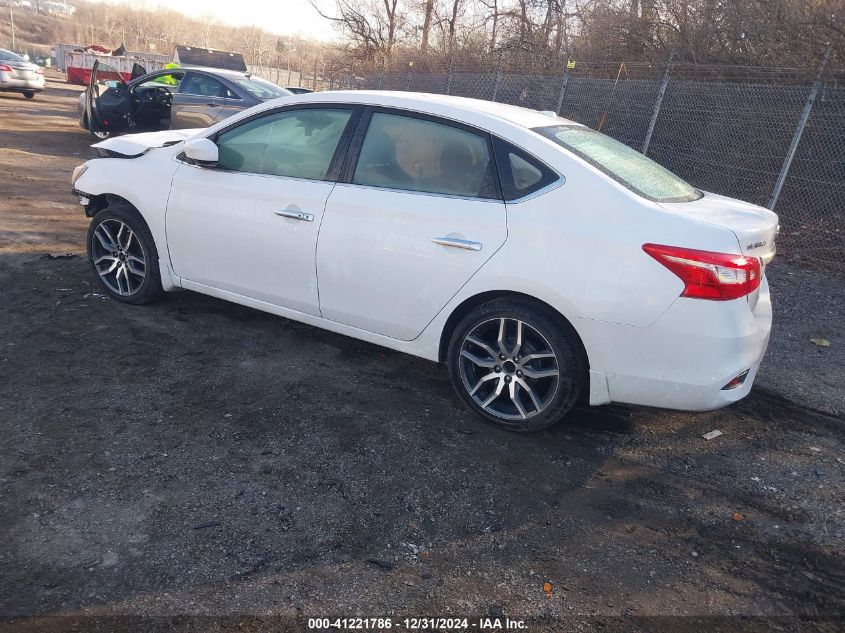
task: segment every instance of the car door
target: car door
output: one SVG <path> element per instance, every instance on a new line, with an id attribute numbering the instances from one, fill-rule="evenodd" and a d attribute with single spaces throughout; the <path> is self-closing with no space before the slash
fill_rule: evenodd
<path id="1" fill-rule="evenodd" d="M 216 289 L 314 315 L 319 315 L 315 259 L 317 237 L 326 201 L 338 175 L 359 111 L 353 106 L 314 105 L 290 107 L 256 115 L 221 131 L 214 139 L 218 146 L 219 162 L 212 168 L 186 163 L 181 164 L 173 177 L 166 215 L 167 240 L 172 268 L 186 286 L 197 290 Z"/>
<path id="2" fill-rule="evenodd" d="M 223 109 L 216 120 L 222 120 L 260 102 L 255 99 L 244 98 L 236 92 L 230 87 L 224 85 L 224 94 L 225 100 Z"/>
<path id="3" fill-rule="evenodd" d="M 367 112 L 362 118 L 344 175 L 329 197 L 319 238 L 317 260 L 321 311 L 324 318 L 401 340 L 413 340 L 481 266 L 499 249 L 507 237 L 505 205 L 500 197 L 489 134 L 450 121 L 394 110 L 379 108 Z"/>
<path id="4" fill-rule="evenodd" d="M 129 89 L 116 68 L 99 60 L 95 60 L 92 69 L 88 87 L 86 91 L 86 115 L 90 131 L 119 133 L 126 130 L 131 126 L 132 98 Z"/>
<path id="5" fill-rule="evenodd" d="M 171 112 L 171 129 L 208 127 L 218 120 L 226 105 L 225 88 L 222 82 L 207 74 L 195 72 L 188 72 L 180 84 L 178 91 L 174 97 Z"/>

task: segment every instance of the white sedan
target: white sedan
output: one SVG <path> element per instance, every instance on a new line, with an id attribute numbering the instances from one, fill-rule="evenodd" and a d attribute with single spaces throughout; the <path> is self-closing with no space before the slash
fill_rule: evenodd
<path id="1" fill-rule="evenodd" d="M 429 94 L 349 91 L 295 95 L 259 105 L 207 129 L 159 132 L 114 138 L 92 146 L 97 157 L 74 170 L 73 187 L 91 220 L 87 243 L 92 268 L 110 297 L 131 304 L 147 303 L 169 290 L 190 289 L 446 364 L 455 390 L 470 409 L 506 429 L 521 431 L 539 430 L 557 421 L 579 400 L 594 405 L 617 402 L 690 410 L 716 409 L 748 395 L 768 342 L 772 313 L 764 267 L 774 254 L 778 217 L 764 208 L 699 190 L 639 153 L 591 129 L 548 113 L 490 102 Z"/>

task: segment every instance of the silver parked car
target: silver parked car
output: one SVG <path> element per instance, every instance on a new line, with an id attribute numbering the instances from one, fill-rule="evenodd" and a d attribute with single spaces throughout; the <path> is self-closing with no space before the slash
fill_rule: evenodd
<path id="1" fill-rule="evenodd" d="M 43 69 L 37 65 L 28 61 L 21 56 L 9 50 L 0 49 L 0 91 L 20 92 L 27 98 L 33 98 L 36 92 L 42 91 L 45 85 L 45 81 Z"/>
<path id="2" fill-rule="evenodd" d="M 97 59 L 94 64 L 88 88 L 79 98 L 78 109 L 80 126 L 102 139 L 121 133 L 207 127 L 240 111 L 268 100 L 290 95 L 289 91 L 276 85 L 241 72 L 206 68 L 170 68 L 150 73 L 136 63 L 130 81 L 126 82 L 114 67 Z"/>

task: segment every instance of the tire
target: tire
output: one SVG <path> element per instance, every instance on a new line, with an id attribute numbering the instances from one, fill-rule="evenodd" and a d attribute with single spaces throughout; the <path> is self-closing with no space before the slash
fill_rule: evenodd
<path id="1" fill-rule="evenodd" d="M 581 343 L 572 326 L 540 304 L 524 300 L 506 298 L 492 301 L 478 307 L 463 318 L 454 329 L 448 346 L 447 362 L 451 383 L 461 400 L 471 409 L 486 420 L 504 429 L 517 432 L 531 432 L 545 429 L 560 420 L 572 407 L 579 398 L 586 382 L 587 359 Z M 517 349 L 517 332 L 522 332 L 520 345 Z M 500 336 L 502 322 L 505 322 L 504 336 Z"/>
<path id="2" fill-rule="evenodd" d="M 87 115 L 83 115 L 83 123 L 82 127 L 87 130 L 91 136 L 101 141 L 112 137 L 111 131 L 100 131 L 96 132 L 90 129 L 89 123 Z"/>
<path id="3" fill-rule="evenodd" d="M 32 99 L 35 97 L 35 93 L 30 91 L 31 92 L 25 92 L 23 93 L 24 97 L 28 99 Z"/>
<path id="4" fill-rule="evenodd" d="M 156 246 L 149 228 L 137 210 L 125 203 L 111 203 L 94 216 L 87 232 L 87 249 L 89 261 L 101 285 L 110 297 L 125 303 L 138 305 L 156 300 L 163 294 Z"/>

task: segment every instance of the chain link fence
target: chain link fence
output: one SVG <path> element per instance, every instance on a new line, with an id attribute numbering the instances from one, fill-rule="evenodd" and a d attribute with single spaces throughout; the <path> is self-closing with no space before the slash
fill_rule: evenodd
<path id="1" fill-rule="evenodd" d="M 487 99 L 552 112 L 599 130 L 641 151 L 703 190 L 743 199 L 776 210 L 782 223 L 777 249 L 783 256 L 845 276 L 845 74 L 828 59 L 818 68 L 777 68 L 691 65 L 672 62 L 671 58 L 662 64 L 605 64 L 502 57 L 462 68 L 452 63 L 415 68 L 413 64 L 360 76 L 347 69 L 320 68 L 321 72 L 303 75 L 302 84 L 319 90 L 348 88 L 429 92 Z"/>

